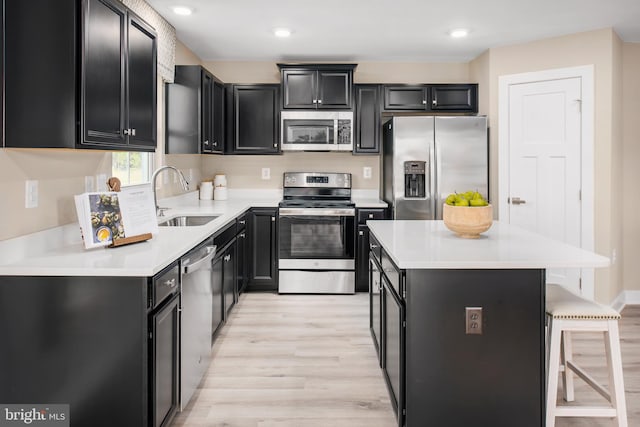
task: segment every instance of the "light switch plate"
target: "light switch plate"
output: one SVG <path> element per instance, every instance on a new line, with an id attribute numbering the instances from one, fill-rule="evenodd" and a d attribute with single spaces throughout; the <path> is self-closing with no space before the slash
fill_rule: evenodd
<path id="1" fill-rule="evenodd" d="M 25 183 L 25 208 L 38 208 L 38 180 L 26 180 Z"/>
<path id="2" fill-rule="evenodd" d="M 366 179 L 371 179 L 372 177 L 372 168 L 370 167 L 363 167 L 363 178 Z"/>
<path id="3" fill-rule="evenodd" d="M 270 180 L 270 168 L 262 168 L 261 172 L 261 176 L 263 180 Z"/>

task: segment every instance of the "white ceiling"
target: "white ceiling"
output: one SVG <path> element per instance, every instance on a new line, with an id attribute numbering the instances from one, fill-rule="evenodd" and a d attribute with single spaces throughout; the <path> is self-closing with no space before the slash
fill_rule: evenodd
<path id="1" fill-rule="evenodd" d="M 394 0 L 146 0 L 176 28 L 179 39 L 204 60 L 333 61 L 389 61 L 454 62 L 471 60 L 488 48 L 514 44 L 556 36 L 610 27 L 625 41 L 640 42 L 640 0 Z M 471 31 L 467 39 L 451 39 L 447 32 L 458 27 L 467 27 Z M 187 17 L 175 15 L 170 8 L 177 5 L 190 6 L 195 12 Z M 278 39 L 273 34 L 273 28 L 288 27 L 294 32 L 289 39 Z"/>

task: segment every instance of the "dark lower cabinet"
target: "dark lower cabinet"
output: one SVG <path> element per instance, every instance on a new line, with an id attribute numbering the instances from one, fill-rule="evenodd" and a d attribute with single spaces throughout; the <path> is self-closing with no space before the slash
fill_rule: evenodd
<path id="1" fill-rule="evenodd" d="M 280 152 L 279 135 L 280 85 L 268 84 L 254 84 L 250 85 L 227 85 L 227 137 L 228 144 L 225 145 L 225 153 L 234 154 L 276 154 Z"/>
<path id="2" fill-rule="evenodd" d="M 381 120 L 379 95 L 381 86 L 373 84 L 361 84 L 355 86 L 355 96 L 356 100 L 355 109 L 355 140 L 354 153 L 358 154 L 371 153 L 379 153 L 380 147 Z"/>
<path id="3" fill-rule="evenodd" d="M 70 405 L 70 415 L 73 426 L 111 427 L 116 426 L 146 426 L 150 424 L 148 317 L 151 308 L 147 277 L 51 277 L 1 276 L 0 281 L 0 367 L 0 402 L 7 404 L 28 404 L 57 403 Z"/>
<path id="4" fill-rule="evenodd" d="M 236 238 L 236 296 L 245 291 L 247 283 L 247 270 L 248 272 L 247 263 L 247 248 L 248 250 L 247 240 L 246 221 L 247 215 L 243 215 L 237 220 L 238 228 L 238 232 Z"/>
<path id="5" fill-rule="evenodd" d="M 161 307 L 157 312 L 153 314 L 150 320 L 151 331 L 150 335 L 151 375 L 152 413 L 152 427 L 168 426 L 177 409 L 178 401 L 179 344 L 180 340 L 179 317 L 179 298 L 176 296 Z"/>
<path id="6" fill-rule="evenodd" d="M 369 237 L 369 230 L 366 224 L 366 220 L 378 220 L 387 219 L 387 210 L 384 208 L 357 208 L 357 214 L 358 224 L 357 228 L 356 257 L 356 284 L 355 288 L 356 292 L 369 292 L 369 252 L 370 248 Z"/>
<path id="7" fill-rule="evenodd" d="M 248 216 L 247 231 L 249 238 L 249 243 L 250 253 L 248 259 L 248 282 L 247 289 L 254 291 L 276 291 L 278 283 L 277 236 L 277 209 L 273 208 L 252 208 Z"/>
<path id="8" fill-rule="evenodd" d="M 224 311 L 225 321 L 227 320 L 236 301 L 236 274 L 235 270 L 236 256 L 236 244 L 234 239 L 233 243 L 228 246 L 223 255 L 223 283 L 224 305 Z"/>
<path id="9" fill-rule="evenodd" d="M 383 312 L 382 301 L 383 303 L 382 294 L 381 269 L 373 254 L 369 259 L 369 280 L 370 288 L 369 292 L 370 318 L 370 330 L 376 351 L 378 355 L 378 360 L 380 367 L 382 367 L 383 361 L 383 354 L 381 345 L 382 341 L 382 318 Z"/>
<path id="10" fill-rule="evenodd" d="M 405 384 L 404 358 L 405 321 L 404 304 L 384 275 L 381 276 L 382 291 L 382 298 L 384 310 L 383 321 L 383 352 L 384 356 L 382 368 L 391 398 L 391 402 L 396 414 L 399 427 L 404 426 L 404 410 L 405 406 L 404 402 Z"/>

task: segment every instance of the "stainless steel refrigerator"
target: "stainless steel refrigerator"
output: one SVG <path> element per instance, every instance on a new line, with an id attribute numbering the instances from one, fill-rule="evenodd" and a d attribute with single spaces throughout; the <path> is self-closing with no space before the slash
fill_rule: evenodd
<path id="1" fill-rule="evenodd" d="M 382 177 L 382 197 L 392 208 L 393 219 L 442 219 L 442 206 L 448 194 L 472 190 L 480 192 L 489 201 L 489 187 L 487 121 L 486 116 L 398 116 L 391 119 L 383 125 Z"/>

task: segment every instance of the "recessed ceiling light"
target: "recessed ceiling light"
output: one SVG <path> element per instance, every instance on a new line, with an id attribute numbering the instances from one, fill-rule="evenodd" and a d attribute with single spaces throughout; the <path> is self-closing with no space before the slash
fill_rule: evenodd
<path id="1" fill-rule="evenodd" d="M 290 36 L 291 35 L 291 31 L 289 29 L 285 28 L 275 28 L 274 31 L 275 36 L 282 38 L 285 38 Z"/>
<path id="2" fill-rule="evenodd" d="M 455 29 L 450 31 L 450 36 L 454 38 L 462 38 L 467 36 L 469 32 L 469 30 L 460 28 L 462 29 Z"/>
<path id="3" fill-rule="evenodd" d="M 193 11 L 191 8 L 184 6 L 176 6 L 172 8 L 173 12 L 178 15 L 185 16 L 191 15 Z"/>

